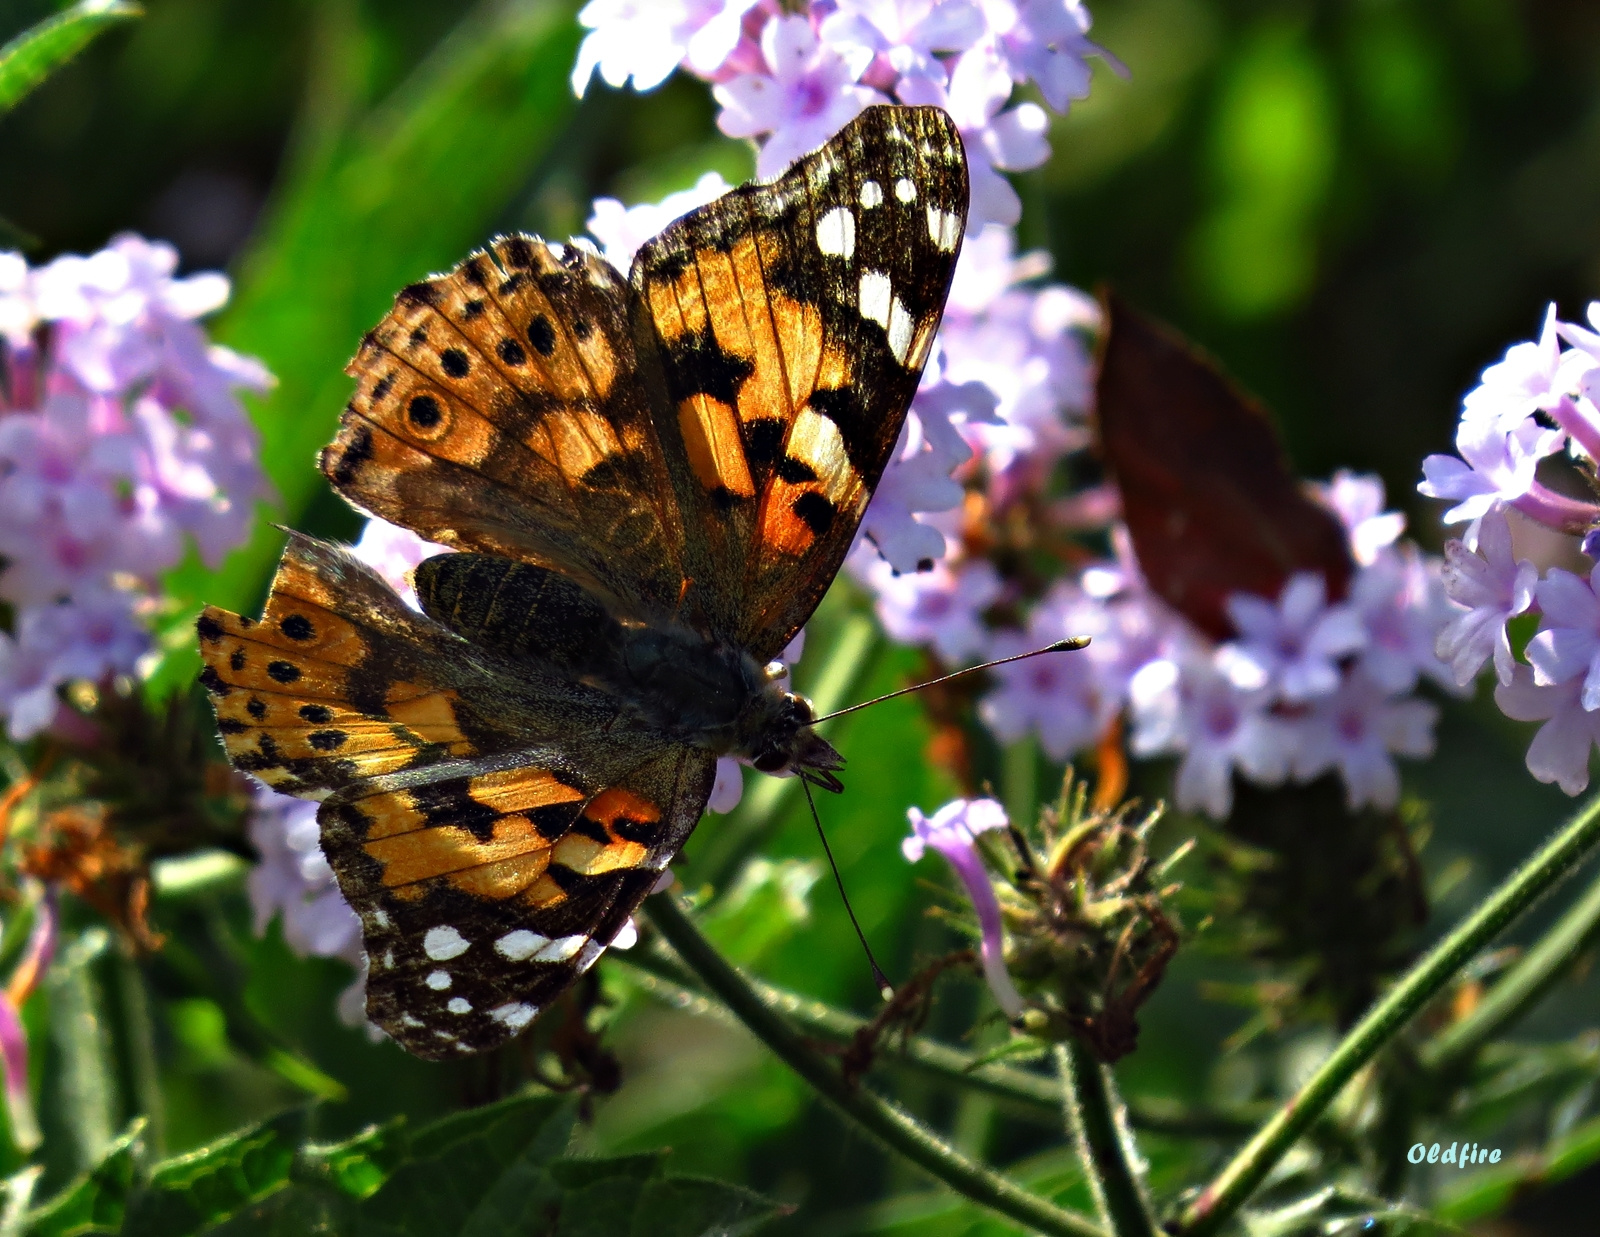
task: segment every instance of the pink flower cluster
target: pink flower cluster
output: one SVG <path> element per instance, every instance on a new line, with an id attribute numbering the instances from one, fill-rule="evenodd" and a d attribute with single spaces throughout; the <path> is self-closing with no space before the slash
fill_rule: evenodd
<path id="1" fill-rule="evenodd" d="M 972 179 L 972 223 L 1015 224 L 1021 203 L 1002 173 L 1039 167 L 1049 156 L 1047 114 L 1035 102 L 1012 102 L 1016 87 L 1031 82 L 1052 109 L 1060 113 L 1089 92 L 1091 56 L 1100 56 L 1120 72 L 1121 66 L 1088 37 L 1091 16 L 1078 0 L 814 0 L 808 5 L 781 4 L 776 0 L 590 0 L 578 18 L 589 29 L 573 72 L 573 87 L 581 96 L 596 71 L 612 87 L 654 88 L 679 66 L 713 84 L 723 133 L 760 140 L 759 173 L 770 177 L 829 138 L 866 107 L 881 102 L 940 105 L 954 117 L 966 144 Z"/>
<path id="2" fill-rule="evenodd" d="M 266 390 L 272 379 L 258 363 L 210 343 L 197 320 L 225 303 L 229 283 L 218 273 L 175 278 L 176 251 L 126 234 L 89 258 L 69 254 L 36 268 L 15 253 L 0 253 L 0 596 L 12 609 L 11 631 L 0 635 L 0 706 L 13 739 L 34 735 L 54 719 L 61 684 L 134 672 L 149 643 L 141 618 L 157 575 L 179 563 L 190 541 L 211 566 L 247 537 L 257 501 L 269 492 L 257 458 L 257 436 L 237 392 Z"/>
<path id="3" fill-rule="evenodd" d="M 1600 566 L 1576 572 L 1552 564 L 1544 572 L 1514 550 L 1513 533 L 1540 525 L 1573 540 L 1554 540 L 1567 560 L 1600 559 L 1600 497 L 1593 494 L 1595 470 L 1600 458 L 1600 301 L 1588 306 L 1588 327 L 1560 321 L 1552 304 L 1537 340 L 1514 344 L 1465 397 L 1456 437 L 1457 455 L 1428 456 L 1419 492 L 1456 503 L 1443 516 L 1446 523 L 1468 523 L 1464 537 L 1446 544 L 1445 584 L 1457 613 L 1440 637 L 1438 650 L 1460 684 L 1470 683 L 1491 660 L 1497 681 L 1495 699 L 1501 710 L 1513 719 L 1542 722 L 1527 752 L 1526 765 L 1535 777 L 1575 795 L 1588 787 L 1591 752 L 1600 732 Z M 1572 480 L 1587 485 L 1592 497 L 1584 500 L 1548 487 L 1535 473 L 1559 471 L 1562 456 L 1571 463 Z M 1518 659 L 1506 623 L 1522 613 L 1536 616 L 1537 630 Z"/>
<path id="4" fill-rule="evenodd" d="M 1394 806 L 1400 790 L 1394 755 L 1430 755 L 1436 707 L 1414 694 L 1421 679 L 1449 684 L 1447 669 L 1434 653 L 1436 635 L 1449 616 L 1436 563 L 1397 539 L 1404 518 L 1382 511 L 1382 486 L 1375 478 L 1340 474 L 1322 495 L 1344 519 L 1358 568 L 1346 598 L 1331 603 L 1320 575 L 1294 575 L 1275 600 L 1238 593 L 1228 603 L 1236 637 L 1220 643 L 1207 637 L 1148 590 L 1120 527 L 1109 530 L 1120 559 L 1065 571 L 1033 602 L 986 557 L 960 550 L 928 572 L 896 575 L 887 564 L 872 564 L 865 576 L 877 592 L 877 611 L 891 638 L 930 647 L 947 663 L 1008 657 L 1069 636 L 1089 635 L 1087 650 L 1046 655 L 995 668 L 996 687 L 980 702 L 980 717 L 1002 743 L 1034 735 L 1049 757 L 1062 762 L 1093 746 L 1120 717 L 1131 722 L 1131 750 L 1138 756 L 1178 755 L 1174 797 L 1179 807 L 1223 818 L 1231 811 L 1234 773 L 1266 787 L 1339 772 L 1350 808 Z M 991 483 L 984 491 L 1002 522 L 1006 517 L 1000 486 Z M 1080 507 L 1034 502 L 1033 512 L 1067 509 L 1075 526 Z"/>

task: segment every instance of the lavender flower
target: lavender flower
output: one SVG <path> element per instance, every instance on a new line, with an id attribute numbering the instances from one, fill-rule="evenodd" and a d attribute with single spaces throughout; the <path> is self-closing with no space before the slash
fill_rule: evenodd
<path id="1" fill-rule="evenodd" d="M 1505 624 L 1513 617 L 1526 611 L 1532 606 L 1538 571 L 1530 562 L 1515 559 L 1509 525 L 1503 510 L 1497 508 L 1481 518 L 1476 551 L 1458 539 L 1446 543 L 1443 582 L 1448 599 L 1465 608 L 1438 632 L 1436 654 L 1449 665 L 1459 686 L 1469 684 L 1492 655 L 1499 683 L 1511 684 L 1514 659 Z"/>
<path id="2" fill-rule="evenodd" d="M 56 691 L 66 682 L 140 672 L 149 643 L 141 622 L 158 575 L 178 564 L 191 541 L 212 566 L 249 535 L 255 503 L 269 492 L 257 459 L 257 438 L 238 393 L 266 389 L 271 379 L 257 363 L 210 344 L 197 320 L 227 300 L 228 280 L 215 273 L 176 278 L 177 255 L 172 247 L 125 235 L 91 256 L 66 255 L 35 269 L 14 253 L 0 255 L 0 551 L 5 560 L 0 596 L 14 604 L 13 630 L 0 639 L 0 703 L 14 739 L 33 735 L 57 718 Z"/>
<path id="3" fill-rule="evenodd" d="M 1514 345 L 1500 362 L 1485 369 L 1480 384 L 1466 396 L 1456 438 L 1458 457 L 1435 455 L 1424 460 L 1425 481 L 1417 487 L 1424 495 L 1458 501 L 1444 516 L 1446 523 L 1469 519 L 1475 523 L 1496 503 L 1509 505 L 1533 519 L 1567 534 L 1582 535 L 1600 519 L 1600 504 L 1573 499 L 1549 489 L 1534 477 L 1538 463 L 1565 448 L 1592 461 L 1600 459 L 1600 409 L 1594 402 L 1600 380 L 1600 335 L 1557 320 L 1553 306 L 1549 307 L 1538 341 Z M 1533 414 L 1542 413 L 1554 426 L 1543 425 Z M 1574 344 L 1567 352 L 1559 349 L 1562 338 Z"/>
<path id="4" fill-rule="evenodd" d="M 904 644 L 931 644 L 947 662 L 983 655 L 990 641 L 980 613 L 999 597 L 1002 583 L 995 568 L 983 559 L 953 565 L 940 561 L 927 571 L 899 574 L 882 559 L 872 559 L 864 572 L 866 580 L 878 595 L 877 614 L 888 635 Z"/>
<path id="5" fill-rule="evenodd" d="M 1292 724 L 1271 715 L 1266 692 L 1243 692 L 1215 665 L 1215 655 L 1201 644 L 1184 641 L 1169 657 L 1148 661 L 1133 677 L 1128 690 L 1134 726 L 1130 746 L 1135 755 L 1148 756 L 1171 752 L 1181 754 L 1173 795 L 1180 809 L 1203 810 L 1218 820 L 1227 817 L 1232 808 L 1232 776 L 1235 770 L 1260 785 L 1280 785 L 1290 772 L 1297 736 Z"/>
<path id="6" fill-rule="evenodd" d="M 1007 72 L 1018 82 L 1033 81 L 1052 110 L 1065 114 L 1072 101 L 1087 97 L 1090 81 L 1089 56 L 1099 56 L 1124 77 L 1128 74 L 1122 63 L 1086 36 L 1093 19 L 1079 0 L 984 0 L 984 8 L 994 37 L 997 53 Z"/>
<path id="7" fill-rule="evenodd" d="M 1327 603 L 1325 583 L 1319 574 L 1296 573 L 1285 585 L 1276 605 L 1253 595 L 1235 594 L 1228 599 L 1227 611 L 1241 638 L 1223 648 L 1218 664 L 1238 689 L 1246 691 L 1268 690 L 1273 698 L 1296 704 L 1332 693 L 1340 683 L 1339 659 L 1363 646 L 1366 639 L 1358 614 L 1349 605 Z"/>
<path id="8" fill-rule="evenodd" d="M 1065 761 L 1076 751 L 1093 745 L 1121 709 L 1120 693 L 1107 693 L 1106 676 L 1084 650 L 1037 656 L 994 668 L 999 687 L 980 702 L 979 716 L 1002 742 L 1012 743 L 1030 731 L 1037 732 L 1042 749 L 1054 760 Z M 1001 632 L 995 636 L 985 654 L 994 659 L 1032 651 L 1070 635 L 1090 635 L 1095 642 L 1089 648 L 1098 649 L 1108 626 L 1106 611 L 1069 584 L 1058 584 L 1031 614 L 1027 632 Z"/>
<path id="9" fill-rule="evenodd" d="M 992 799 L 956 799 L 941 807 L 931 819 L 914 807 L 907 810 L 913 833 L 902 842 L 902 850 L 908 862 L 917 863 L 931 846 L 946 858 L 962 882 L 978 918 L 981 935 L 980 951 L 985 977 L 998 1005 L 1011 1020 L 1021 1015 L 1024 1005 L 1005 967 L 1003 928 L 998 899 L 976 847 L 976 834 L 1008 825 L 1003 807 Z"/>
<path id="10" fill-rule="evenodd" d="M 1432 754 L 1437 707 L 1424 700 L 1396 696 L 1368 677 L 1358 673 L 1347 676 L 1334 693 L 1315 702 L 1307 716 L 1298 723 L 1298 739 L 1291 763 L 1295 778 L 1306 782 L 1331 770 L 1338 770 L 1345 785 L 1347 806 L 1353 811 L 1366 806 L 1389 810 L 1399 801 L 1400 780 L 1391 752 L 1420 758 Z"/>
<path id="11" fill-rule="evenodd" d="M 1401 512 L 1384 512 L 1385 493 L 1382 481 L 1375 476 L 1357 474 L 1347 470 L 1339 470 L 1328 484 L 1312 487 L 1321 499 L 1338 515 L 1346 530 L 1352 556 L 1360 567 L 1376 563 L 1383 551 L 1392 545 L 1405 530 L 1406 518 Z"/>
<path id="12" fill-rule="evenodd" d="M 616 199 L 604 197 L 594 200 L 586 227 L 599 243 L 606 258 L 619 272 L 628 273 L 637 250 L 674 220 L 726 193 L 730 187 L 717 172 L 707 172 L 690 188 L 667 196 L 658 203 L 647 203 L 626 207 Z"/>
<path id="13" fill-rule="evenodd" d="M 37 901 L 34 922 L 23 955 L 0 998 L 0 1064 L 4 1073 L 5 1098 L 12 1142 L 24 1153 L 35 1151 L 42 1142 L 29 1084 L 29 1060 L 27 1036 L 21 1018 L 21 1009 L 53 961 L 59 938 L 59 907 L 54 889 L 46 886 Z"/>
<path id="14" fill-rule="evenodd" d="M 1600 566 L 1595 567 L 1587 580 L 1559 568 L 1551 568 L 1536 588 L 1536 599 L 1543 618 L 1541 629 L 1529 642 L 1526 652 L 1537 685 L 1550 686 L 1581 678 L 1583 684 L 1579 699 L 1586 712 L 1600 709 L 1600 601 L 1593 589 L 1600 580 Z"/>
<path id="15" fill-rule="evenodd" d="M 660 85 L 685 60 L 696 74 L 709 77 L 720 69 L 739 44 L 743 17 L 760 0 L 591 0 L 579 13 L 578 21 L 590 30 L 580 47 L 571 80 L 574 92 L 581 98 L 596 70 L 609 87 L 620 88 L 631 80 L 636 91 L 648 91 Z"/>
<path id="16" fill-rule="evenodd" d="M 413 609 L 420 609 L 412 581 L 412 573 L 420 562 L 437 554 L 450 552 L 450 548 L 426 541 L 413 531 L 389 523 L 378 517 L 369 517 L 360 538 L 351 550 L 354 556 L 371 568 Z"/>
<path id="17" fill-rule="evenodd" d="M 363 1023 L 367 966 L 359 919 L 345 900 L 321 849 L 317 818 L 318 805 L 258 786 L 248 825 L 249 837 L 261 858 L 247 876 L 247 890 L 252 905 L 256 934 L 263 934 L 274 918 L 280 919 L 285 941 L 298 956 L 341 958 L 357 971 L 356 979 L 339 1001 L 340 1016 L 349 1026 Z"/>
<path id="18" fill-rule="evenodd" d="M 127 591 L 92 587 L 62 601 L 18 609 L 14 634 L 0 633 L 0 708 L 7 716 L 7 731 L 15 741 L 29 739 L 51 725 L 59 710 L 58 688 L 73 681 L 103 682 L 115 676 L 136 674 L 151 645 L 149 633 L 136 614 L 140 599 Z"/>
<path id="19" fill-rule="evenodd" d="M 1586 710 L 1581 699 L 1585 682 L 1577 677 L 1549 686 L 1538 685 L 1529 666 L 1515 665 L 1511 682 L 1496 687 L 1495 702 L 1503 713 L 1516 720 L 1546 722 L 1538 729 L 1526 755 L 1526 766 L 1537 781 L 1557 784 L 1567 795 L 1577 795 L 1588 787 L 1591 747 L 1600 740 L 1600 710 Z"/>
<path id="20" fill-rule="evenodd" d="M 822 145 L 870 104 L 889 101 L 883 94 L 859 82 L 865 63 L 851 64 L 838 50 L 819 41 L 808 19 L 797 16 L 774 17 L 763 29 L 760 44 L 764 64 L 760 71 L 743 73 L 713 88 L 713 93 L 722 109 L 717 126 L 730 137 L 765 137 L 756 166 L 761 177 L 774 176 L 800 157 Z"/>

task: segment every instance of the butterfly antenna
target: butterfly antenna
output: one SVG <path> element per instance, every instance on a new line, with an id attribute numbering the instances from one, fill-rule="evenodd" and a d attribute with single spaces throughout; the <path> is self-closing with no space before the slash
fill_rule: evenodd
<path id="1" fill-rule="evenodd" d="M 1064 639 L 1031 651 L 963 668 L 933 679 L 884 694 L 869 700 L 857 703 L 824 715 L 813 720 L 809 725 L 815 725 L 896 697 L 939 685 L 968 674 L 1045 654 L 1079 650 L 1089 645 L 1090 637 L 1078 636 Z"/>
<path id="2" fill-rule="evenodd" d="M 877 962 L 858 921 L 845 889 L 841 876 L 816 809 L 809 782 L 802 777 L 801 781 L 822 846 L 831 868 L 849 918 L 868 959 L 875 982 L 882 998 L 888 1002 L 894 995 L 894 989 Z"/>

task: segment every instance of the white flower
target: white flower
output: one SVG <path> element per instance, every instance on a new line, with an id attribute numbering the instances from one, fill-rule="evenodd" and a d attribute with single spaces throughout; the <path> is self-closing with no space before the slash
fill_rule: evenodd
<path id="1" fill-rule="evenodd" d="M 1227 601 L 1228 614 L 1239 634 L 1238 640 L 1224 647 L 1218 662 L 1238 689 L 1250 691 L 1269 689 L 1275 698 L 1298 703 L 1331 693 L 1340 684 L 1339 659 L 1363 647 L 1367 638 L 1358 615 L 1349 604 L 1327 604 L 1325 583 L 1319 573 L 1299 572 L 1289 578 L 1276 605 L 1251 594 L 1235 593 Z"/>
<path id="2" fill-rule="evenodd" d="M 1477 550 L 1471 550 L 1459 539 L 1446 543 L 1443 582 L 1449 600 L 1466 609 L 1438 632 L 1436 654 L 1451 666 L 1457 684 L 1464 686 L 1474 678 L 1492 655 L 1499 683 L 1510 684 L 1515 663 L 1506 628 L 1509 619 L 1530 609 L 1539 572 L 1531 562 L 1515 559 L 1507 517 L 1498 508 L 1485 515 L 1480 523 Z"/>

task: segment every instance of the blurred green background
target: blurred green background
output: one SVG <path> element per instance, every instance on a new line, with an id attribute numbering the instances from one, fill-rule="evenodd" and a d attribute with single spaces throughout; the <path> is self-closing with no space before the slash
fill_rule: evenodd
<path id="1" fill-rule="evenodd" d="M 1016 179 L 1026 204 L 1021 241 L 1053 252 L 1058 276 L 1087 289 L 1106 281 L 1209 348 L 1275 411 L 1299 472 L 1378 471 L 1424 545 L 1439 546 L 1438 508 L 1414 495 L 1423 454 L 1447 450 L 1461 395 L 1508 344 L 1533 334 L 1550 299 L 1575 319 L 1600 285 L 1600 7 L 1591 0 L 1096 0 L 1094 34 L 1132 70 L 1126 81 L 1097 66 L 1093 95 L 1054 124 L 1052 162 Z M 0 215 L 29 239 L 32 258 L 92 250 L 125 228 L 174 242 L 187 269 L 227 268 L 237 282 L 216 337 L 265 360 L 281 383 L 257 409 L 283 521 L 324 536 L 353 536 L 359 526 L 311 467 L 349 391 L 341 366 L 400 285 L 450 263 L 494 231 L 520 227 L 558 237 L 581 229 L 593 196 L 652 201 L 715 168 L 737 181 L 753 168 L 748 149 L 717 134 L 709 90 L 682 78 L 645 97 L 595 86 L 581 103 L 569 91 L 577 4 L 444 5 L 434 0 L 146 0 L 147 17 L 107 35 L 0 123 Z M 595 1105 L 587 1145 L 613 1151 L 672 1145 L 677 1169 L 736 1179 L 801 1206 L 778 1227 L 788 1233 L 1004 1231 L 935 1195 L 886 1207 L 881 1198 L 920 1188 L 919 1179 L 841 1127 L 745 1035 L 656 1005 L 608 966 L 624 1088 Z M 255 940 L 240 882 L 173 888 L 157 899 L 156 924 L 188 943 L 217 991 L 203 996 L 179 976 L 156 986 L 163 1144 L 177 1152 L 305 1096 L 258 1050 L 240 1049 L 230 1000 L 350 1092 L 318 1116 L 330 1136 L 403 1110 L 419 1117 L 495 1093 L 494 1065 L 425 1066 L 338 1024 L 332 1006 L 350 976 L 340 963 L 294 959 L 275 932 Z M 862 923 L 893 975 L 950 945 L 950 930 L 920 913 L 936 900 L 898 855 L 907 804 L 934 809 L 954 788 L 917 759 L 929 736 L 918 705 L 900 700 L 834 734 L 850 761 L 848 793 L 821 806 Z M 1425 866 L 1465 874 L 1435 909 L 1430 931 L 1450 922 L 1568 811 L 1568 801 L 1521 770 L 1528 733 L 1480 701 L 1447 706 L 1438 758 L 1407 773 L 1438 825 Z M 816 884 L 808 921 L 795 912 L 793 892 L 816 876 L 820 856 L 808 819 L 782 812 L 744 893 L 724 898 L 716 933 L 731 953 L 780 985 L 870 1010 L 867 970 L 829 882 Z M 1130 1093 L 1191 1099 L 1269 1092 L 1273 1057 L 1219 1054 L 1245 1014 L 1197 995 L 1202 981 L 1242 976 L 1193 953 L 1182 955 L 1149 1013 L 1141 1050 L 1118 1071 Z M 990 1105 L 905 1080 L 898 1098 L 1025 1179 L 1066 1185 L 1072 1175 L 1054 1127 L 1002 1119 Z M 258 603 L 280 536 L 268 527 L 217 576 L 191 563 L 172 578 L 178 594 L 247 608 Z M 1592 1022 L 1600 988 L 1571 984 L 1546 1001 L 1528 1034 L 1569 1034 Z M 1196 1174 L 1222 1147 L 1153 1141 L 1157 1183 Z M 851 689 L 857 695 L 898 686 L 918 662 L 901 650 L 877 654 Z M 958 1035 L 978 998 L 956 986 L 930 1029 Z M 810 649 L 824 649 L 859 601 L 838 594 L 817 622 Z M 2 0 L 0 35 L 52 12 L 45 0 Z M 54 1181 L 91 1156 L 65 1136 L 50 1139 Z M 99 961 L 112 1025 L 123 964 Z M 124 1062 L 123 1110 L 150 1095 Z M 723 822 L 709 818 L 687 851 L 694 863 Z M 166 674 L 175 683 L 193 670 L 180 652 Z"/>

